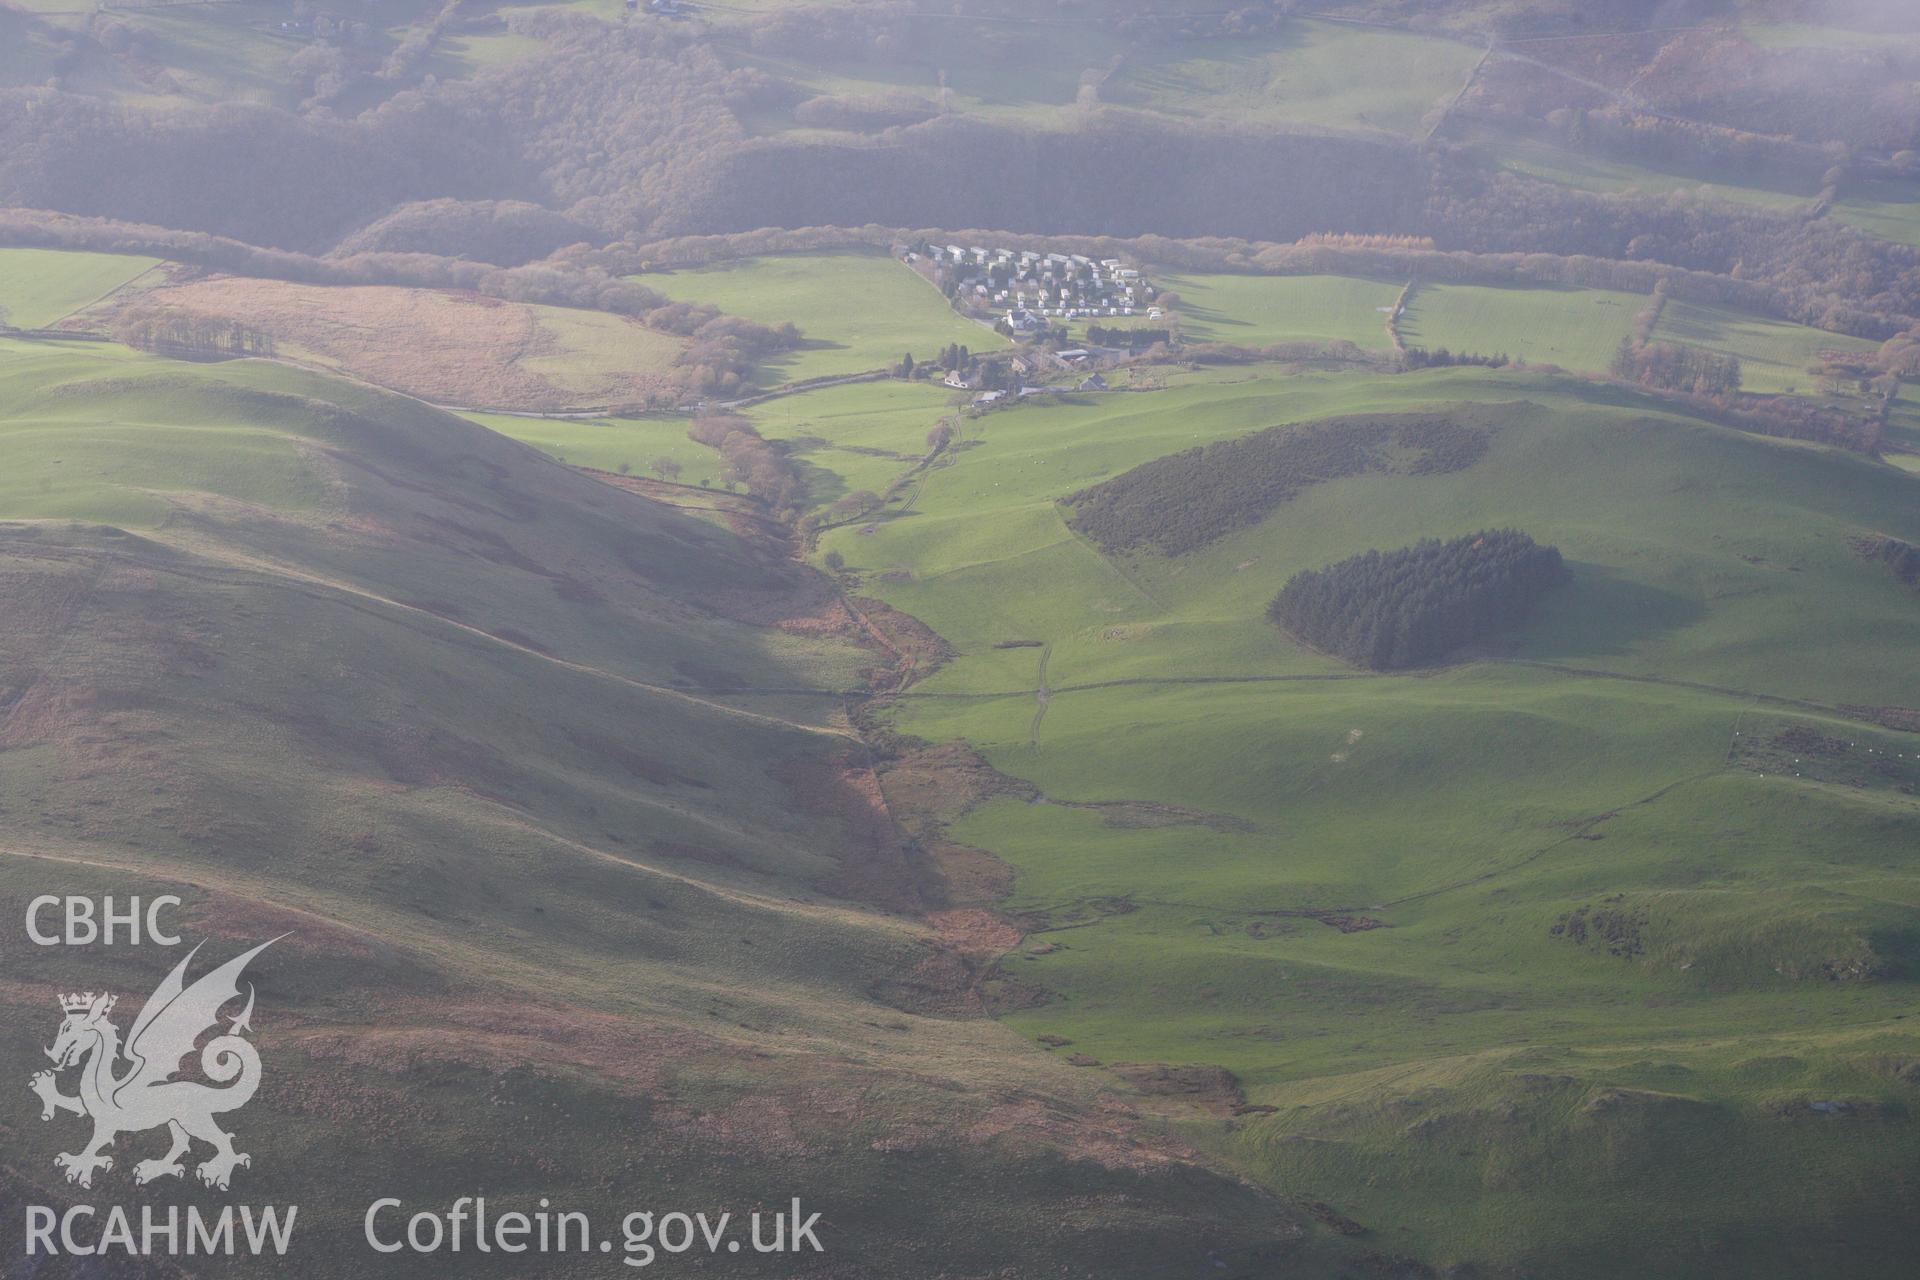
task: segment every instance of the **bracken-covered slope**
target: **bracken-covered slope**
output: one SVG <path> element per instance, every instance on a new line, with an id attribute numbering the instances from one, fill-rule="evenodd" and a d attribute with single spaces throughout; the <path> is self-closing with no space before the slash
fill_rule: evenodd
<path id="1" fill-rule="evenodd" d="M 18 922 L 35 894 L 181 894 L 187 935 L 219 953 L 288 932 L 255 966 L 265 1083 L 256 1102 L 228 1119 L 253 1157 L 240 1199 L 301 1205 L 296 1273 L 344 1276 L 378 1262 L 359 1241 L 359 1215 L 381 1194 L 433 1208 L 466 1193 L 576 1205 L 609 1220 L 631 1208 L 742 1210 L 799 1196 L 825 1213 L 820 1274 L 941 1274 L 1071 1259 L 1137 1275 L 1260 1244 L 1305 1249 L 1289 1212 L 1169 1143 L 1135 1134 L 1131 1112 L 980 1015 L 965 915 L 923 923 L 939 892 L 895 840 L 839 707 L 873 657 L 848 643 L 833 592 L 727 529 L 573 473 L 525 447 L 413 402 L 273 365 L 175 365 L 102 347 L 7 344 L 0 359 L 0 914 Z M 14 953 L 0 999 L 11 1027 L 0 1068 L 23 1084 L 58 1021 L 54 988 L 115 990 L 131 1011 L 178 954 L 151 947 Z M 74 1141 L 70 1117 L 43 1126 L 24 1089 L 1 1126 L 9 1200 L 125 1199 L 141 1139 L 122 1139 L 118 1167 L 84 1194 L 63 1184 L 51 1158 Z M 159 1186 L 144 1199 L 209 1199 L 199 1187 Z"/>

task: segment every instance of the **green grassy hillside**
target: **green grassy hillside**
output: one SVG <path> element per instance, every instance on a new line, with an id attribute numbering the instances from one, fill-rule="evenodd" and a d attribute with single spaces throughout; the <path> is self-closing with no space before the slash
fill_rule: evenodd
<path id="1" fill-rule="evenodd" d="M 1419 136 L 1431 111 L 1461 88 L 1480 54 L 1472 45 L 1377 26 L 1300 19 L 1270 31 L 1225 38 L 1142 41 L 1138 30 L 1116 29 L 1091 15 L 1034 14 L 1017 5 L 974 7 L 970 25 L 939 21 L 948 15 L 919 12 L 921 40 L 896 40 L 879 59 L 850 39 L 844 51 L 816 46 L 799 55 L 770 40 L 751 40 L 753 11 L 793 5 L 793 0 L 762 0 L 711 12 L 716 21 L 734 28 L 720 42 L 734 63 L 787 81 L 797 102 L 820 95 L 853 99 L 890 95 L 977 120 L 1052 128 L 1076 128 L 1090 104 L 1113 104 L 1173 122 L 1210 122 Z M 791 101 L 748 112 L 746 121 L 760 133 L 834 135 L 795 114 Z M 1209 9 L 1205 5 L 1161 4 L 1158 10 Z"/>
<path id="2" fill-rule="evenodd" d="M 947 111 L 1002 123 L 1071 127 L 1076 121 L 1075 105 L 1084 84 L 1101 80 L 1128 48 L 1127 39 L 1090 22 L 985 22 L 966 24 L 952 20 L 928 22 L 926 43 L 896 42 L 885 59 L 875 59 L 856 47 L 841 51 L 817 48 L 808 56 L 795 57 L 772 42 L 751 40 L 754 19 L 736 10 L 727 16 L 747 35 L 720 43 L 734 62 L 788 82 L 795 101 L 748 112 L 744 121 L 758 133 L 833 137 L 834 133 L 796 118 L 794 104 L 819 96 L 857 99 L 886 95 L 919 105 L 924 116 L 939 102 Z M 797 0 L 761 0 L 754 8 L 800 7 Z"/>
<path id="3" fill-rule="evenodd" d="M 0 865 L 0 908 L 17 919 L 37 893 L 180 893 L 191 935 L 221 949 L 291 930 L 260 965 L 256 1025 L 270 1083 L 236 1126 L 254 1155 L 246 1196 L 301 1204 L 301 1266 L 337 1276 L 369 1273 L 359 1218 L 375 1193 L 437 1203 L 480 1186 L 499 1200 L 550 1197 L 612 1219 L 640 1204 L 750 1207 L 797 1193 L 826 1211 L 828 1247 L 893 1267 L 933 1241 L 957 1266 L 985 1267 L 1014 1241 L 1029 1257 L 1066 1257 L 1054 1223 L 1074 1203 L 1113 1274 L 1156 1274 L 1189 1258 L 1201 1236 L 1235 1250 L 1297 1230 L 1277 1203 L 1186 1162 L 1128 1116 L 1095 1107 L 1095 1083 L 980 1019 L 962 957 L 916 918 L 925 886 L 882 817 L 842 706 L 870 662 L 824 584 L 729 533 L 567 470 L 527 447 L 411 401 L 271 364 L 178 365 L 101 346 L 0 343 L 0 675 L 0 808 L 12 833 Z M 1 999 L 10 1025 L 51 1024 L 55 986 L 150 991 L 170 954 L 119 950 L 19 956 Z M 50 1158 L 70 1136 L 23 1117 L 9 1133 L 8 1197 L 44 1202 L 64 1186 Z M 4 1047 L 7 1070 L 23 1079 L 39 1052 L 25 1035 Z M 974 1230 L 987 1202 L 1000 1204 L 993 1241 Z M 524 1274 L 480 1259 L 472 1274 Z"/>
<path id="4" fill-rule="evenodd" d="M 1182 336 L 1190 341 L 1223 342 L 1256 348 L 1294 341 L 1320 343 L 1344 340 L 1372 350 L 1389 346 L 1385 320 L 1404 283 L 1331 276 L 1266 276 L 1190 273 L 1177 273 L 1158 279 L 1163 288 L 1178 294 Z M 1136 318 L 1131 323 L 1150 327 L 1160 323 Z"/>
<path id="5" fill-rule="evenodd" d="M 1283 121 L 1339 129 L 1365 129 L 1417 136 L 1425 129 L 1425 116 L 1462 88 L 1480 53 L 1469 45 L 1397 31 L 1326 22 L 1298 21 L 1271 37 L 1195 41 L 1135 54 L 1102 90 L 1103 99 L 1183 117 L 1204 117 L 1265 124 Z"/>
<path id="6" fill-rule="evenodd" d="M 1317 1198 L 1420 1257 L 1562 1275 L 1808 1275 L 1845 1248 L 1851 1275 L 1895 1275 L 1915 1244 L 1900 1204 L 1920 1183 L 1911 1128 L 1920 1042 L 1909 1028 L 1920 904 L 1908 849 L 1920 838 L 1920 745 L 1848 708 L 1920 705 L 1901 640 L 1920 620 L 1920 599 L 1847 545 L 1862 531 L 1920 532 L 1916 478 L 1851 456 L 1740 435 L 1568 380 L 1456 369 L 1397 378 L 1273 377 L 987 414 L 892 519 L 825 535 L 870 592 L 934 625 L 959 656 L 896 701 L 895 727 L 932 743 L 961 740 L 1032 789 L 977 802 L 945 834 L 1012 862 L 1017 884 L 1005 907 L 1031 931 L 1001 972 L 1023 994 L 1011 1023 L 1102 1063 L 1200 1063 L 1232 1071 L 1249 1102 L 1276 1110 L 1226 1123 L 1187 1115 L 1185 1132 L 1287 1194 Z M 1484 458 L 1450 474 L 1375 473 L 1310 486 L 1257 523 L 1185 556 L 1105 556 L 1063 524 L 1065 496 L 1159 455 L 1278 422 L 1442 405 L 1491 436 Z M 1453 667 L 1406 676 L 1372 676 L 1296 648 L 1261 618 L 1286 576 L 1361 551 L 1501 525 L 1561 547 L 1574 577 L 1521 632 Z M 1754 1177 L 1754 1164 L 1791 1150 L 1793 1169 Z"/>
<path id="7" fill-rule="evenodd" d="M 1499 288 L 1467 285 L 1435 284 L 1417 288 L 1399 327 L 1407 345 L 1484 354 L 1504 353 L 1517 360 L 1591 373 L 1605 372 L 1621 341 L 1630 336 L 1635 315 L 1647 305 L 1645 298 L 1612 290 Z"/>
<path id="8" fill-rule="evenodd" d="M 1006 343 L 988 328 L 957 316 L 932 285 L 886 253 L 789 254 L 728 262 L 710 267 L 637 277 L 674 299 L 713 305 L 728 314 L 775 325 L 792 322 L 803 331 L 802 347 L 763 366 L 763 377 L 769 384 L 869 371 L 897 364 L 906 352 L 925 360 L 952 342 L 985 351 Z"/>
<path id="9" fill-rule="evenodd" d="M 693 443 L 687 436 L 688 418 L 681 414 L 614 419 L 552 418 L 506 414 L 468 413 L 465 417 L 493 431 L 531 445 L 569 465 L 644 476 L 654 474 L 654 463 L 666 457 L 681 465 L 680 483 L 720 485 L 725 464 L 715 451 Z"/>
<path id="10" fill-rule="evenodd" d="M 786 444 L 806 483 L 808 507 L 818 509 L 858 490 L 884 491 L 903 470 L 929 453 L 928 434 L 957 394 L 942 386 L 888 380 L 830 386 L 765 401 L 745 411 L 763 437 Z M 470 413 L 464 416 L 499 433 L 531 445 L 570 465 L 643 477 L 655 475 L 655 462 L 668 457 L 682 467 L 675 479 L 681 484 L 720 487 L 726 483 L 727 465 L 717 452 L 688 438 L 689 417 L 682 414 L 613 419 L 546 418 L 503 414 Z"/>
<path id="11" fill-rule="evenodd" d="M 1888 240 L 1920 247 L 1920 201 L 1889 201 L 1857 199 L 1847 201 L 1836 207 L 1835 216 L 1855 227 Z"/>
<path id="12" fill-rule="evenodd" d="M 345 24 L 360 24 L 357 32 L 346 39 L 317 37 L 309 30 L 282 27 L 302 17 L 266 0 L 229 0 L 217 5 L 185 4 L 130 7 L 116 10 L 102 23 L 99 10 L 81 0 L 13 0 L 0 15 L 0 30 L 16 37 L 0 50 L 0 87 L 41 87 L 52 78 L 69 91 L 141 106 L 177 107 L 187 104 L 242 103 L 297 109 L 313 85 L 313 54 L 299 58 L 317 45 L 341 47 L 367 71 L 379 67 L 404 40 L 427 26 L 442 6 L 427 0 L 390 0 L 375 11 L 352 7 L 323 16 Z M 491 33 L 452 32 L 442 36 L 425 67 L 441 80 L 461 79 L 485 68 L 538 51 L 541 43 L 497 30 Z M 372 106 L 408 83 L 384 83 L 366 76 L 347 96 L 357 106 Z M 611 1 L 600 10 L 607 19 L 617 17 L 621 6 Z"/>
<path id="13" fill-rule="evenodd" d="M 1677 342 L 1739 357 L 1742 363 L 1742 389 L 1762 393 L 1797 391 L 1806 395 L 1816 395 L 1817 374 L 1809 371 L 1824 351 L 1872 352 L 1877 343 L 1719 307 L 1681 302 L 1669 302 L 1654 333 L 1656 340 Z"/>
<path id="14" fill-rule="evenodd" d="M 956 393 L 942 386 L 889 380 L 824 388 L 770 400 L 752 408 L 749 414 L 763 436 L 787 443 L 806 480 L 810 505 L 820 508 L 856 491 L 884 492 L 895 478 L 930 453 L 929 434 L 938 422 L 948 419 Z"/>
<path id="15" fill-rule="evenodd" d="M 0 248 L 0 324 L 25 329 L 45 327 L 91 304 L 157 265 L 156 260 L 127 255 L 84 253 L 22 248 Z"/>
<path id="16" fill-rule="evenodd" d="M 1559 146 L 1535 137 L 1483 127 L 1466 127 L 1457 131 L 1464 141 L 1486 153 L 1489 164 L 1523 176 L 1605 195 L 1632 191 L 1648 194 L 1686 193 L 1704 195 L 1712 199 L 1782 211 L 1811 207 L 1818 194 L 1817 184 L 1810 181 L 1797 185 L 1744 185 L 1717 174 L 1710 178 L 1700 174 L 1657 169 Z"/>

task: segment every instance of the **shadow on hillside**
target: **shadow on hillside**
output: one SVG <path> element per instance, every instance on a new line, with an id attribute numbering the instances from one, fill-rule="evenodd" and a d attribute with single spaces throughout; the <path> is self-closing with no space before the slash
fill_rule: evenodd
<path id="1" fill-rule="evenodd" d="M 1724 348 L 1731 339 L 1726 325 L 1717 317 L 1702 310 L 1674 308 L 1670 313 L 1662 313 L 1662 326 L 1663 336 L 1714 348 Z"/>
<path id="2" fill-rule="evenodd" d="M 811 460 L 807 455 L 826 445 L 822 441 L 807 447 L 790 447 L 787 455 L 790 463 L 798 474 L 807 497 L 808 506 L 824 507 L 844 496 L 850 491 L 845 479 L 834 471 Z"/>
<path id="3" fill-rule="evenodd" d="M 1216 308 L 1198 305 L 1183 300 L 1179 307 L 1179 312 L 1184 322 L 1188 322 L 1196 335 L 1227 328 L 1252 328 L 1253 322 L 1229 315 Z"/>
<path id="4" fill-rule="evenodd" d="M 1667 414 L 1713 425 L 1712 420 L 1682 404 L 1663 399 L 1652 393 L 1629 384 L 1609 381 L 1599 381 L 1565 373 L 1549 377 L 1554 394 L 1589 405 L 1632 410 L 1647 414 Z"/>
<path id="5" fill-rule="evenodd" d="M 779 385 L 791 380 L 790 375 L 802 354 L 816 352 L 843 352 L 851 349 L 846 344 L 825 339 L 803 337 L 794 347 L 767 356 L 757 363 L 762 375 L 761 380 L 768 385 Z M 847 369 L 848 373 L 859 372 L 854 369 Z M 768 377 L 769 373 L 779 376 Z"/>
<path id="6" fill-rule="evenodd" d="M 1540 661 L 1617 656 L 1643 649 L 1666 635 L 1702 620 L 1707 611 L 1699 599 L 1627 578 L 1607 565 L 1568 561 L 1574 579 L 1546 600 L 1535 619 L 1526 628 L 1519 655 Z"/>

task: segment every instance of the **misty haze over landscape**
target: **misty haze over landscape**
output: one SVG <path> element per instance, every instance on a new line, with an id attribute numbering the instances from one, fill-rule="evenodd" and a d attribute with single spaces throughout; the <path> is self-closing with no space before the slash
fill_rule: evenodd
<path id="1" fill-rule="evenodd" d="M 1901 0 L 0 0 L 0 1043 L 0 1277 L 706 1276 L 995 1280 L 1060 1277 L 1892 1280 L 1920 1267 L 1920 7 Z"/>

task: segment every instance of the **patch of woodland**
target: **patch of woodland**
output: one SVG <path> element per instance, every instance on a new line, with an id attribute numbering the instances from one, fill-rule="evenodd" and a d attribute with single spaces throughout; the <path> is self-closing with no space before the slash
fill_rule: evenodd
<path id="1" fill-rule="evenodd" d="M 1371 550 L 1317 570 L 1302 571 L 1291 578 L 1269 606 L 1268 618 L 1292 636 L 1315 649 L 1370 669 L 1390 670 L 1432 664 L 1466 645 L 1522 624 L 1541 598 L 1570 577 L 1557 548 L 1541 545 L 1517 529 L 1486 530 L 1449 540 L 1426 539 L 1412 546 L 1390 551 Z"/>
<path id="2" fill-rule="evenodd" d="M 1425 475 L 1458 471 L 1474 465 L 1485 453 L 1498 411 L 1486 406 L 1462 406 L 1445 413 L 1346 416 L 1298 425 L 1278 426 L 1238 438 L 1196 447 L 1143 464 L 1115 478 L 1068 496 L 1069 524 L 1110 555 L 1151 548 L 1170 556 L 1198 550 L 1237 530 L 1256 523 L 1307 488 L 1327 481 L 1368 474 Z"/>

